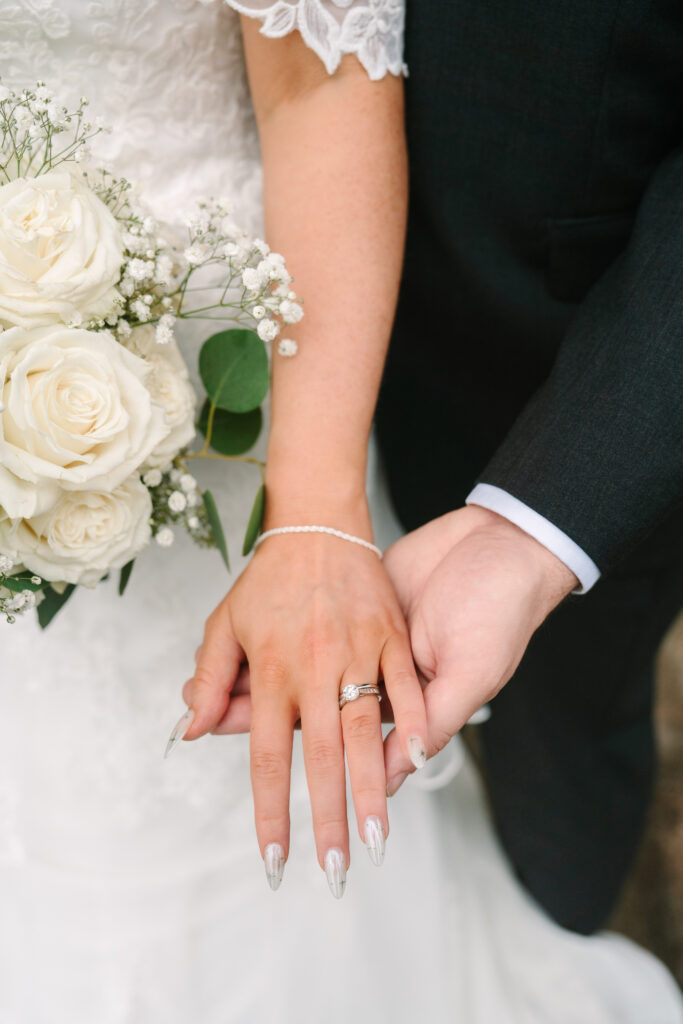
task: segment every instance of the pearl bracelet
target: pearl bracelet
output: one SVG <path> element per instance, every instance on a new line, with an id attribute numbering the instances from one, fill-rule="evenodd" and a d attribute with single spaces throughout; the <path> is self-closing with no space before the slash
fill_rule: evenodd
<path id="1" fill-rule="evenodd" d="M 278 535 L 304 533 L 320 533 L 327 534 L 358 545 L 373 552 L 380 558 L 382 558 L 382 551 L 377 547 L 371 543 L 361 538 L 346 533 L 330 527 L 313 525 L 311 526 L 290 526 L 272 529 L 262 533 L 256 542 L 254 548 L 258 547 L 264 540 L 271 536 Z"/>

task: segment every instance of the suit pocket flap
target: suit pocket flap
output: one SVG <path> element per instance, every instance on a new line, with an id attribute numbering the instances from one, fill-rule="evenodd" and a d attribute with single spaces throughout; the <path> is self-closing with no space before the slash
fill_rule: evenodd
<path id="1" fill-rule="evenodd" d="M 624 249 L 628 241 L 634 222 L 634 213 L 623 213 L 574 218 L 547 219 L 546 223 L 548 238 L 547 282 L 550 294 L 557 300 L 578 302 L 582 300 L 588 291 Z"/>

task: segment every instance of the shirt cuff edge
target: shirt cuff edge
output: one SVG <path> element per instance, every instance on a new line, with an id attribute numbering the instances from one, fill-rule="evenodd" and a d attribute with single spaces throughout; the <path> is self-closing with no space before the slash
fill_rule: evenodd
<path id="1" fill-rule="evenodd" d="M 466 499 L 465 505 L 477 505 L 488 509 L 509 520 L 548 549 L 576 575 L 580 585 L 571 592 L 576 595 L 584 595 L 592 588 L 601 576 L 600 570 L 588 554 L 565 533 L 547 519 L 505 490 L 494 485 L 483 483 L 477 483 Z"/>

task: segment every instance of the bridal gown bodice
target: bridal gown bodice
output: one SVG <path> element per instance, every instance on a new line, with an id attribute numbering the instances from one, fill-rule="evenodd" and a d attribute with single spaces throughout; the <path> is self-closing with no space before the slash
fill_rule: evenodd
<path id="1" fill-rule="evenodd" d="M 152 547 L 138 560 L 124 601 L 112 581 L 78 594 L 44 634 L 31 619 L 2 627 L 0 662 L 0 1024 L 279 1024 L 358 1021 L 574 1024 L 678 1024 L 683 1018 L 674 985 L 658 962 L 614 935 L 585 940 L 556 929 L 518 888 L 491 833 L 476 772 L 468 761 L 451 784 L 433 793 L 408 784 L 392 805 L 387 860 L 380 872 L 370 864 L 352 827 L 352 863 L 345 900 L 334 903 L 316 861 L 299 743 L 295 744 L 292 796 L 292 848 L 282 887 L 275 896 L 268 890 L 254 835 L 246 737 L 186 743 L 167 763 L 161 757 L 208 613 L 231 583 L 219 558 L 179 536 L 170 551 Z M 113 131 L 97 140 L 97 156 L 138 185 L 156 214 L 179 228 L 193 196 L 228 196 L 235 204 L 235 218 L 252 231 L 260 230 L 260 165 L 236 11 L 218 0 L 0 0 L 0 72 L 5 85 L 24 86 L 42 80 L 68 102 L 85 94 Z M 372 78 L 401 71 L 401 0 L 245 0 L 232 6 L 259 16 L 271 36 L 298 29 L 331 72 L 345 52 L 356 52 Z M 236 569 L 239 545 L 256 484 L 251 467 L 213 464 L 197 471 L 219 500 Z M 184 325 L 179 339 L 193 371 L 203 331 Z M 392 516 L 378 498 L 378 538 L 391 539 Z"/>

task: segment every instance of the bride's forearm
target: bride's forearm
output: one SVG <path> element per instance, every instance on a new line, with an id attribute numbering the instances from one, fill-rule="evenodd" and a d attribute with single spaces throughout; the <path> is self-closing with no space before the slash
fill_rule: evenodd
<path id="1" fill-rule="evenodd" d="M 266 528 L 318 524 L 370 538 L 370 525 L 364 490 L 368 438 L 396 301 L 405 226 L 406 181 L 401 82 L 392 78 L 373 84 L 353 58 L 331 79 L 297 34 L 270 41 L 259 37 L 253 25 L 245 24 L 246 50 L 263 151 L 267 240 L 284 254 L 306 308 L 304 319 L 290 335 L 300 343 L 296 359 L 274 355 L 273 413 L 267 472 Z M 289 849 L 288 798 L 293 725 L 300 720 L 318 858 L 336 897 L 342 894 L 349 857 L 345 760 L 348 765 L 360 838 L 387 835 L 386 786 L 379 706 L 375 700 L 339 712 L 339 695 L 344 686 L 382 677 L 401 735 L 401 750 L 423 763 L 426 733 L 424 698 L 415 672 L 405 621 L 381 560 L 361 547 L 314 533 L 305 538 L 284 536 L 266 541 L 208 621 L 190 697 L 195 716 L 188 736 L 193 739 L 214 728 L 241 704 L 230 696 L 245 658 L 249 667 L 251 768 L 259 845 L 265 861 L 274 848 L 283 864 Z"/>
<path id="2" fill-rule="evenodd" d="M 266 41 L 245 24 L 247 58 L 262 147 L 267 238 L 273 248 L 285 254 L 297 293 L 305 300 L 304 321 L 285 332 L 299 343 L 299 353 L 293 360 L 274 355 L 272 413 L 267 472 L 267 526 L 322 522 L 344 529 L 369 531 L 364 491 L 368 439 L 394 313 L 400 273 L 406 211 L 407 180 L 401 81 L 391 76 L 373 83 L 354 58 L 347 58 L 336 75 L 330 76 L 296 33 L 290 40 Z"/>

